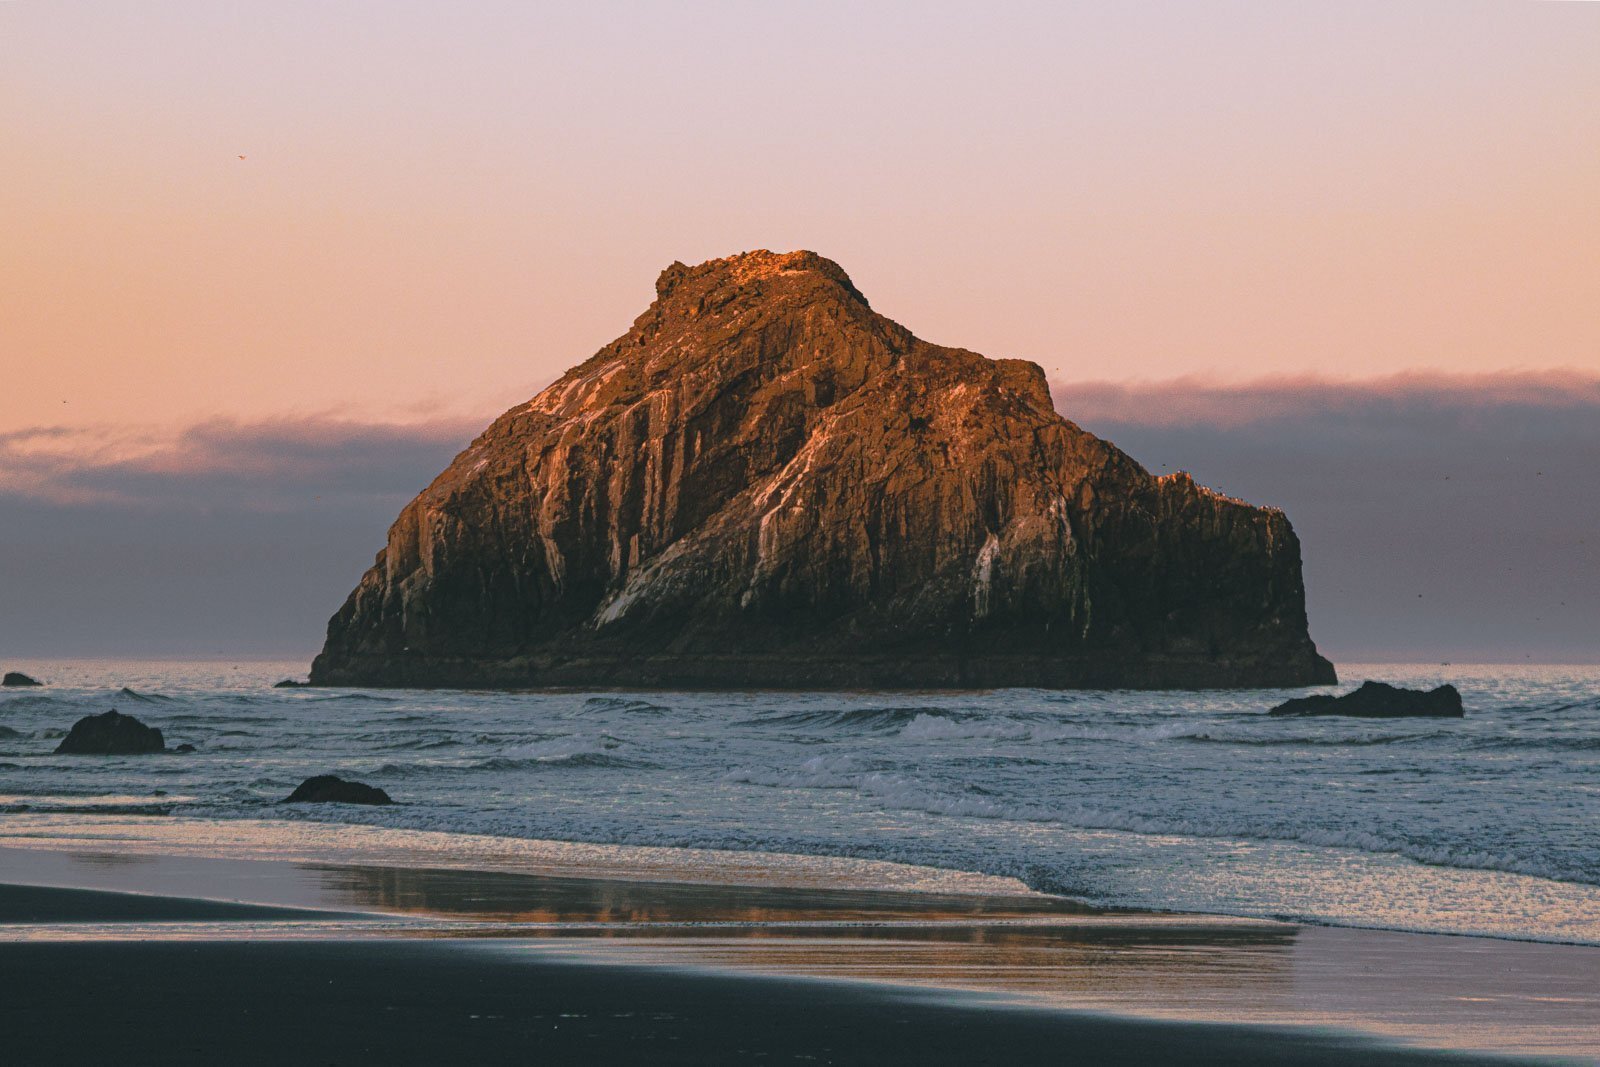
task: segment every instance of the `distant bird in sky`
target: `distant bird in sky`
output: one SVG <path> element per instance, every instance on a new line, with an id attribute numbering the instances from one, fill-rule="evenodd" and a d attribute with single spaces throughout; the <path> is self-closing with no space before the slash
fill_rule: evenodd
<path id="1" fill-rule="evenodd" d="M 238 158 L 240 160 L 245 160 L 247 156 L 243 155 L 239 155 Z"/>

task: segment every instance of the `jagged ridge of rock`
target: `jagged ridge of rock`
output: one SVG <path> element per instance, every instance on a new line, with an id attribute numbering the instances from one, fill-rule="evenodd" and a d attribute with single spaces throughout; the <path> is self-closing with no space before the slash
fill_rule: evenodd
<path id="1" fill-rule="evenodd" d="M 1299 543 L 1285 515 L 1212 493 L 1184 474 L 1155 477 L 1122 452 L 1056 414 L 1040 367 L 929 344 L 871 308 L 838 265 L 815 254 L 759 251 L 661 273 L 657 299 L 628 332 L 526 403 L 502 415 L 399 515 L 375 563 L 333 618 L 310 676 L 312 685 L 491 687 L 1244 687 L 1332 683 L 1335 673 L 1307 636 Z"/>
<path id="2" fill-rule="evenodd" d="M 1369 680 L 1357 689 L 1342 695 L 1321 694 L 1290 699 L 1267 712 L 1271 716 L 1344 716 L 1372 718 L 1431 717 L 1464 718 L 1464 706 L 1459 692 L 1453 685 L 1445 684 L 1430 690 L 1407 689 Z"/>

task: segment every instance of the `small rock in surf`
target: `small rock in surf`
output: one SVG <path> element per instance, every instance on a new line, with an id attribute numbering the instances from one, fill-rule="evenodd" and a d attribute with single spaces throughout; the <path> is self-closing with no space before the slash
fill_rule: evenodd
<path id="1" fill-rule="evenodd" d="M 101 715 L 84 717 L 75 724 L 55 750 L 55 754 L 88 755 L 126 755 L 160 753 L 166 750 L 163 735 L 159 729 L 147 726 L 134 717 L 122 714 L 113 709 Z"/>
<path id="2" fill-rule="evenodd" d="M 386 805 L 394 803 L 384 790 L 359 782 L 347 781 L 332 775 L 324 775 L 308 778 L 280 803 L 346 803 L 376 805 Z"/>

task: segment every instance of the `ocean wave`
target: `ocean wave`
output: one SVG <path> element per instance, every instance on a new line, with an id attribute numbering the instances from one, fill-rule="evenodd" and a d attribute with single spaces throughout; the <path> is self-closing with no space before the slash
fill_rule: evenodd
<path id="1" fill-rule="evenodd" d="M 671 707 L 650 702 L 642 699 L 605 696 L 596 696 L 585 699 L 583 706 L 584 710 L 605 711 L 615 711 L 631 714 L 658 714 L 673 711 Z"/>
<path id="2" fill-rule="evenodd" d="M 905 723 L 897 735 L 906 740 L 929 741 L 979 739 L 1006 740 L 1030 740 L 1041 727 L 1012 719 L 984 720 L 961 719 L 921 713 Z"/>
<path id="3" fill-rule="evenodd" d="M 1533 737 L 1504 736 L 1475 739 L 1466 746 L 1473 751 L 1508 751 L 1531 750 L 1573 751 L 1600 751 L 1600 737 L 1593 736 L 1571 737 Z"/>
<path id="4" fill-rule="evenodd" d="M 283 722 L 282 718 L 277 716 L 243 715 L 224 713 L 213 713 L 196 712 L 163 716 L 159 721 L 163 724 L 223 725 L 231 727 L 242 725 L 277 726 Z"/>
<path id="5" fill-rule="evenodd" d="M 780 771 L 736 768 L 724 774 L 722 780 L 729 783 L 739 783 L 782 788 L 841 789 L 855 789 L 880 795 L 884 792 L 891 792 L 911 783 L 910 779 L 885 773 L 877 770 L 863 771 L 859 758 L 848 754 L 812 757 L 791 771 Z"/>
<path id="6" fill-rule="evenodd" d="M 1201 736 L 1202 727 L 1188 719 L 1142 724 L 1127 724 L 1108 722 L 1091 725 L 1039 716 L 1009 715 L 989 718 L 970 714 L 959 717 L 929 716 L 917 715 L 898 732 L 902 739 L 921 741 L 972 740 L 1026 741 L 1046 743 L 1090 740 L 1128 743 L 1191 738 Z"/>
<path id="7" fill-rule="evenodd" d="M 1508 715 L 1513 715 L 1520 721 L 1550 721 L 1537 716 L 1552 716 L 1571 711 L 1600 711 L 1600 695 L 1573 701 L 1562 701 L 1521 705 L 1508 705 L 1503 709 Z"/>
<path id="8" fill-rule="evenodd" d="M 1406 774 L 1425 776 L 1438 773 L 1438 769 L 1434 767 L 1417 765 L 1418 766 L 1410 766 L 1372 768 L 1359 770 L 1354 773 L 1359 776 L 1384 776 Z"/>
<path id="9" fill-rule="evenodd" d="M 639 769 L 652 769 L 660 766 L 642 758 L 618 756 L 611 753 L 586 751 L 563 754 L 521 758 L 499 757 L 492 758 L 468 766 L 475 770 L 510 770 L 568 768 Z"/>
<path id="10" fill-rule="evenodd" d="M 434 750 L 438 749 L 463 747 L 463 743 L 452 737 L 446 737 L 432 740 L 398 743 L 388 747 L 396 749 Z"/>
<path id="11" fill-rule="evenodd" d="M 80 793 L 70 790 L 31 791 L 26 789 L 10 789 L 0 796 L 0 814 L 135 815 L 166 815 L 181 807 L 193 804 L 197 798 L 187 795 L 170 795 L 161 790 L 149 795 L 124 795 L 100 793 Z"/>
<path id="12" fill-rule="evenodd" d="M 608 752 L 580 751 L 570 753 L 520 757 L 501 756 L 462 762 L 414 762 L 385 764 L 378 769 L 377 775 L 403 778 L 458 775 L 487 772 L 540 771 L 567 769 L 656 769 L 659 765 L 641 758 L 620 756 Z"/>
<path id="13" fill-rule="evenodd" d="M 158 693 L 143 693 L 136 691 L 131 688 L 124 686 L 117 693 L 117 698 L 148 704 L 171 704 L 185 702 L 180 698 Z"/>
<path id="14" fill-rule="evenodd" d="M 0 713 L 16 710 L 59 708 L 79 708 L 81 704 L 69 698 L 42 694 L 28 694 L 0 698 Z"/>
<path id="15" fill-rule="evenodd" d="M 1290 826 L 1244 819 L 1176 817 L 1097 807 L 1076 802 L 1052 803 L 1008 801 L 969 787 L 959 794 L 933 787 L 916 778 L 886 770 L 865 770 L 852 755 L 844 754 L 809 758 L 791 771 L 740 768 L 723 775 L 723 782 L 781 788 L 851 790 L 881 801 L 890 809 L 958 817 L 1054 824 L 1074 829 L 1116 831 L 1151 836 L 1279 842 L 1396 856 L 1429 865 L 1519 874 L 1556 881 L 1600 886 L 1600 864 L 1592 859 L 1563 863 L 1546 855 L 1498 851 L 1467 843 L 1419 841 L 1374 830 Z"/>
<path id="16" fill-rule="evenodd" d="M 177 806 L 169 803 L 132 804 L 84 805 L 52 805 L 45 803 L 21 802 L 12 803 L 0 802 L 0 814 L 26 814 L 146 816 L 170 816 Z"/>
<path id="17" fill-rule="evenodd" d="M 929 742 L 971 740 L 1024 741 L 1043 743 L 1091 740 L 1128 743 L 1167 741 L 1270 747 L 1327 746 L 1358 746 L 1414 743 L 1453 735 L 1439 731 L 1345 735 L 1313 734 L 1265 735 L 1255 729 L 1210 725 L 1187 717 L 1152 723 L 1129 723 L 1103 722 L 1093 725 L 1054 721 L 1045 717 L 1013 715 L 986 717 L 970 715 L 959 717 L 919 714 L 899 729 L 898 736 L 907 740 Z"/>
<path id="18" fill-rule="evenodd" d="M 212 698 L 219 703 L 246 706 L 272 706 L 278 704 L 279 700 L 271 696 L 242 693 L 228 693 Z"/>
<path id="19" fill-rule="evenodd" d="M 1411 744 L 1454 736 L 1446 731 L 1429 731 L 1417 733 L 1384 733 L 1373 735 L 1338 736 L 1314 735 L 1265 736 L 1215 730 L 1201 730 L 1194 733 L 1179 735 L 1180 739 L 1193 742 L 1247 746 L 1278 747 L 1324 746 L 1331 747 L 1354 747 Z"/>
<path id="20" fill-rule="evenodd" d="M 736 725 L 744 726 L 829 729 L 834 728 L 858 732 L 891 731 L 898 729 L 922 717 L 946 719 L 958 721 L 981 717 L 981 713 L 938 707 L 906 707 L 829 709 L 781 713 L 740 720 Z"/>
<path id="21" fill-rule="evenodd" d="M 424 750 L 451 747 L 460 747 L 464 744 L 458 735 L 450 731 L 434 729 L 409 733 L 394 731 L 372 732 L 354 735 L 353 739 L 376 750 Z"/>

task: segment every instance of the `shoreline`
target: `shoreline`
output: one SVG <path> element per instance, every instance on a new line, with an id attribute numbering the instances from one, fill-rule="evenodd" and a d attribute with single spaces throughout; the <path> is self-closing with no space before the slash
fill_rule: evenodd
<path id="1" fill-rule="evenodd" d="M 1600 1010 L 1600 949 L 1167 913 L 1102 912 L 1060 898 L 591 878 L 537 873 L 121 852 L 110 842 L 98 852 L 3 847 L 0 857 L 0 968 L 91 966 L 127 976 L 169 953 L 196 952 L 230 975 L 253 960 L 326 961 L 384 984 L 388 959 L 426 971 L 457 951 L 463 975 L 515 974 L 510 980 L 560 990 L 574 967 L 628 976 L 648 1001 L 683 983 L 735 990 L 754 980 L 782 985 L 784 1010 L 850 1012 L 838 998 L 900 1012 L 908 996 L 944 1021 L 960 1017 L 1018 1055 L 1042 1054 L 1049 1045 L 1010 1046 L 998 1013 L 1032 1013 L 1055 1039 L 1109 1026 L 1119 1048 L 1146 1046 L 1151 1056 L 1180 1054 L 1166 1042 L 1174 1026 L 1215 1062 L 1318 1062 L 1324 1039 L 1364 1062 L 1419 1062 L 1408 1049 L 1453 1049 L 1481 1057 L 1507 1054 L 1600 1057 L 1591 1022 Z M 18 922 L 17 894 L 43 900 L 54 893 L 53 922 Z M 107 919 L 107 897 L 129 897 L 148 914 Z M 715 1055 L 721 1037 L 714 1026 L 694 1037 L 701 1055 Z M 69 896 L 96 893 L 100 911 L 74 910 Z M 190 999 L 197 991 L 174 978 L 163 995 Z M 279 909 L 280 915 L 212 913 L 218 908 Z M 50 1005 L 34 999 L 30 1010 L 50 1019 Z M 433 945 L 407 957 L 399 945 Z"/>
<path id="2" fill-rule="evenodd" d="M 834 854 L 595 842 L 510 836 L 298 817 L 212 817 L 171 813 L 155 819 L 127 807 L 66 812 L 8 813 L 5 825 L 24 828 L 23 833 L 0 833 L 0 855 L 7 849 L 70 852 L 116 851 L 136 855 L 344 864 L 362 866 L 406 866 L 608 880 L 797 888 L 837 886 L 863 891 L 998 896 L 1054 901 L 1081 911 L 1188 917 L 1387 933 L 1600 949 L 1600 940 L 1489 929 L 1458 929 L 1338 920 L 1313 915 L 1105 904 L 1036 889 L 1014 876 Z M 1446 876 L 1479 873 L 1585 891 L 1592 886 L 1490 868 L 1465 868 L 1398 858 Z"/>

